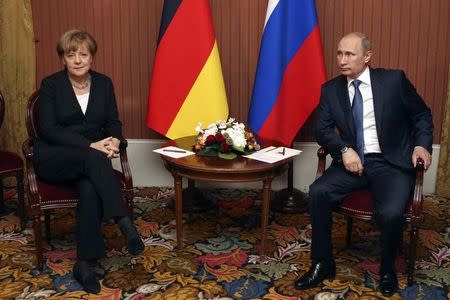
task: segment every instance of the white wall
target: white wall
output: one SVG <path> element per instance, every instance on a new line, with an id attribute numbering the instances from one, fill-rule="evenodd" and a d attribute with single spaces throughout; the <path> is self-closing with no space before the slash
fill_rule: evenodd
<path id="1" fill-rule="evenodd" d="M 164 167 L 162 160 L 158 154 L 151 151 L 163 146 L 164 140 L 155 140 L 129 139 L 128 156 L 133 177 L 133 182 L 135 186 L 173 186 L 173 177 Z M 319 147 L 316 143 L 296 143 L 295 148 L 303 151 L 294 161 L 294 187 L 307 193 L 310 184 L 314 181 L 317 164 L 317 157 L 316 152 Z M 432 194 L 435 192 L 435 188 L 437 169 L 437 164 L 440 150 L 439 145 L 433 145 L 433 161 L 430 169 L 426 172 L 424 180 L 424 194 Z M 262 183 L 241 183 L 240 184 L 195 182 L 198 187 L 233 187 L 256 188 L 262 187 Z M 287 173 L 275 179 L 272 184 L 272 188 L 275 190 L 286 187 L 287 181 Z M 117 169 L 117 161 L 113 161 Z"/>

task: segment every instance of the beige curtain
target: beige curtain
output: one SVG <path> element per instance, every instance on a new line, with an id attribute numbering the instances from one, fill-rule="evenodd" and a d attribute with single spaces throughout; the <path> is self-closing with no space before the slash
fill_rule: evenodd
<path id="1" fill-rule="evenodd" d="M 447 99 L 444 111 L 442 125 L 441 139 L 440 150 L 440 154 L 438 166 L 437 180 L 436 187 L 436 192 L 438 196 L 450 198 L 450 64 L 449 66 L 449 79 L 447 95 Z"/>
<path id="2" fill-rule="evenodd" d="M 35 88 L 35 80 L 36 72 L 34 38 L 32 27 L 31 5 L 30 0 L 0 0 L 0 87 L 6 102 L 5 118 L 2 126 L 0 130 L 0 147 L 21 154 L 21 146 L 26 137 L 25 114 L 27 100 Z"/>

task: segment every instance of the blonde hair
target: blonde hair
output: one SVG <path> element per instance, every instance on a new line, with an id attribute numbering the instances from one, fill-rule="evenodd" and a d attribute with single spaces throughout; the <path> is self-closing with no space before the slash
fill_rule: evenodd
<path id="1" fill-rule="evenodd" d="M 58 54 L 61 59 L 65 54 L 66 54 L 72 51 L 76 51 L 80 46 L 85 45 L 88 50 L 93 57 L 97 50 L 97 44 L 94 38 L 90 34 L 85 31 L 82 31 L 77 29 L 73 29 L 63 33 L 58 42 L 56 48 Z"/>

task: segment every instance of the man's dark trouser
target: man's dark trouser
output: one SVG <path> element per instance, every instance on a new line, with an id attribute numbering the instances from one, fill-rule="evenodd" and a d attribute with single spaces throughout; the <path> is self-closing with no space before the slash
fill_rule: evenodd
<path id="1" fill-rule="evenodd" d="M 311 257 L 313 261 L 332 260 L 332 251 L 331 235 L 332 219 L 332 211 L 335 206 L 340 203 L 344 196 L 355 190 L 366 187 L 372 192 L 374 200 L 374 218 L 379 227 L 381 234 L 380 238 L 382 251 L 381 256 L 381 272 L 392 271 L 400 243 L 404 219 L 403 215 L 412 191 L 414 180 L 414 172 L 403 170 L 389 163 L 380 155 L 367 155 L 365 158 L 364 173 L 362 177 L 346 171 L 343 165 L 333 164 L 325 171 L 323 175 L 310 186 L 309 208 L 311 217 L 312 233 Z"/>

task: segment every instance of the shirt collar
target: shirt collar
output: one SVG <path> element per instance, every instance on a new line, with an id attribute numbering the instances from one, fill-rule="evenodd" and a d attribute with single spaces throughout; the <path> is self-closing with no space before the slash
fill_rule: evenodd
<path id="1" fill-rule="evenodd" d="M 367 66 L 363 72 L 359 75 L 357 79 L 361 81 L 361 82 L 370 86 L 371 85 L 370 72 L 370 68 Z M 354 80 L 354 79 L 347 78 L 348 83 L 347 84 L 349 88 Z"/>

